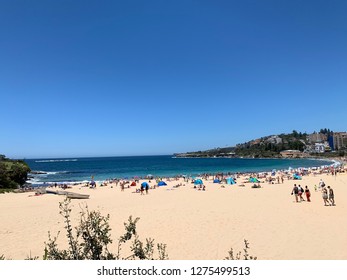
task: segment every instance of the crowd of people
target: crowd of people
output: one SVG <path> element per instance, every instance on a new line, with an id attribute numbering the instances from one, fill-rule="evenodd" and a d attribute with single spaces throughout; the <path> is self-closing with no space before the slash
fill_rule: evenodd
<path id="1" fill-rule="evenodd" d="M 323 180 L 321 178 L 317 188 L 315 184 L 315 189 L 316 193 L 318 191 L 322 193 L 322 195 L 323 201 L 325 206 L 335 206 L 334 191 L 330 186 L 326 186 Z M 300 202 L 304 201 L 311 202 L 311 193 L 307 185 L 304 190 L 301 186 L 300 184 L 294 184 L 291 194 L 295 196 L 295 202 Z M 306 198 L 306 201 L 303 196 L 304 194 Z"/>

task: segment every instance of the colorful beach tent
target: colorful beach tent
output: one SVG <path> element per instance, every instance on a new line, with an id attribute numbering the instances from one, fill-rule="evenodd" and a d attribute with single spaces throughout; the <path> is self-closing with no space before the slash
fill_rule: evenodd
<path id="1" fill-rule="evenodd" d="M 254 183 L 259 183 L 260 181 L 256 178 L 251 177 L 249 180 L 249 182 Z"/>
<path id="2" fill-rule="evenodd" d="M 158 184 L 158 186 L 166 186 L 167 185 L 164 181 L 160 181 Z"/>
<path id="3" fill-rule="evenodd" d="M 297 174 L 294 174 L 293 177 L 294 180 L 300 180 L 303 178 Z"/>
<path id="4" fill-rule="evenodd" d="M 213 183 L 220 183 L 220 180 L 218 179 L 214 179 Z"/>
<path id="5" fill-rule="evenodd" d="M 226 179 L 226 183 L 232 185 L 230 184 L 235 184 L 235 182 L 233 178 L 230 177 Z"/>
<path id="6" fill-rule="evenodd" d="M 136 186 L 136 183 L 134 182 L 132 182 L 130 186 Z"/>
<path id="7" fill-rule="evenodd" d="M 201 179 L 197 179 L 194 181 L 194 185 L 202 185 L 203 183 L 203 181 Z"/>

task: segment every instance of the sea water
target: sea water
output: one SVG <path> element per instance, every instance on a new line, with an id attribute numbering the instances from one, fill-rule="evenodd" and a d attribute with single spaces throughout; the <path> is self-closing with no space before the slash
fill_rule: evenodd
<path id="1" fill-rule="evenodd" d="M 180 175 L 195 176 L 204 173 L 214 173 L 261 172 L 269 172 L 273 170 L 284 170 L 289 168 L 310 167 L 317 167 L 325 165 L 332 165 L 331 161 L 304 159 L 252 159 L 230 158 L 176 158 L 170 155 L 165 156 L 142 156 L 118 157 L 69 158 L 57 159 L 27 159 L 26 161 L 34 173 L 38 172 L 42 174 L 32 174 L 30 181 L 33 185 L 40 185 L 46 183 L 68 183 L 88 181 L 92 180 L 101 181 L 114 178 L 126 178 L 130 179 L 137 176 L 142 177 L 149 175 L 164 177 Z"/>

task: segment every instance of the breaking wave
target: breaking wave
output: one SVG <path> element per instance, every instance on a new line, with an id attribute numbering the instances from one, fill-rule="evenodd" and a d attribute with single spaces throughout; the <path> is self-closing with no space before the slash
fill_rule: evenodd
<path id="1" fill-rule="evenodd" d="M 74 162 L 79 160 L 75 159 L 53 159 L 51 160 L 36 160 L 35 162 L 39 163 L 43 163 L 58 162 Z"/>

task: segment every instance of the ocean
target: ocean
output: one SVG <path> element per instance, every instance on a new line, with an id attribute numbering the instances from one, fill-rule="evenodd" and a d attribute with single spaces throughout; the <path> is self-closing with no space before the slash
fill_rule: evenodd
<path id="1" fill-rule="evenodd" d="M 95 181 L 101 181 L 113 178 L 123 178 L 144 177 L 150 174 L 154 176 L 166 177 L 170 176 L 181 175 L 195 176 L 204 173 L 216 173 L 221 172 L 225 173 L 248 172 L 270 172 L 275 169 L 278 170 L 285 170 L 290 168 L 309 167 L 317 167 L 325 165 L 331 165 L 332 161 L 308 159 L 251 159 L 229 158 L 177 158 L 170 155 L 166 156 L 142 156 L 120 157 L 104 157 L 82 158 L 46 159 L 29 159 L 25 160 L 28 164 L 33 172 L 29 181 L 34 186 L 45 184 L 58 183 L 73 183 L 77 182 L 90 181 L 93 175 Z"/>

